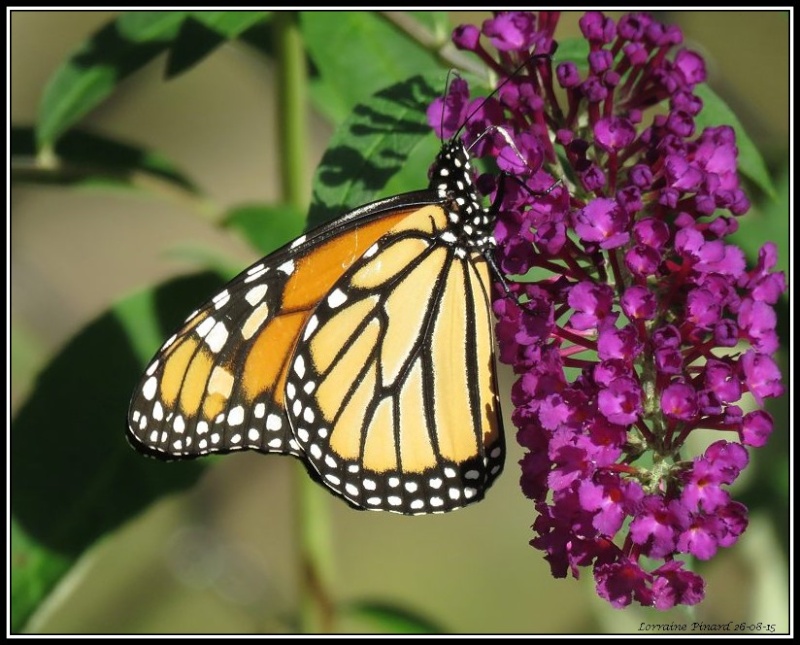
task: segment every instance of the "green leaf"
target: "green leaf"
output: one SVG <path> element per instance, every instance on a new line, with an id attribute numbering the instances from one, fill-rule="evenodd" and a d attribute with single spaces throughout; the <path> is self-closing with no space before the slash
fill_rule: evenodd
<path id="1" fill-rule="evenodd" d="M 385 188 L 390 179 L 404 167 L 411 152 L 428 138 L 436 140 L 426 122 L 425 109 L 438 94 L 434 87 L 441 74 L 417 76 L 382 91 L 354 109 L 352 115 L 336 131 L 315 175 L 313 198 L 308 220 L 307 228 L 311 228 L 342 214 L 351 209 L 388 194 Z M 427 167 L 434 161 L 431 156 L 423 166 L 415 169 L 418 182 L 413 188 L 420 190 L 427 188 Z"/>
<path id="2" fill-rule="evenodd" d="M 737 219 L 738 229 L 728 240 L 744 249 L 749 259 L 749 264 L 754 264 L 757 259 L 759 250 L 765 241 L 772 241 L 778 246 L 778 263 L 774 270 L 783 271 L 789 276 L 789 221 L 790 215 L 788 170 L 779 176 L 776 188 L 776 198 L 757 205 L 749 212 Z"/>
<path id="3" fill-rule="evenodd" d="M 373 12 L 314 12 L 301 12 L 300 26 L 311 57 L 321 76 L 312 88 L 314 97 L 323 97 L 325 101 L 316 103 L 334 122 L 340 122 L 349 115 L 352 108 L 380 89 L 426 70 L 435 70 L 440 66 L 436 58 Z M 356 76 L 359 82 L 352 82 Z"/>
<path id="4" fill-rule="evenodd" d="M 766 165 L 759 151 L 744 129 L 741 123 L 734 113 L 723 100 L 706 83 L 696 86 L 694 93 L 703 100 L 704 107 L 695 119 L 698 133 L 707 127 L 726 125 L 732 126 L 736 134 L 736 144 L 739 152 L 738 159 L 738 166 L 741 173 L 755 184 L 771 198 L 776 199 L 776 192 Z"/>
<path id="5" fill-rule="evenodd" d="M 243 32 L 258 23 L 265 22 L 270 16 L 272 12 L 268 11 L 191 11 L 190 15 L 194 20 L 217 32 L 226 39 L 232 39 L 237 37 Z"/>
<path id="6" fill-rule="evenodd" d="M 391 604 L 371 601 L 353 602 L 342 605 L 337 613 L 339 618 L 349 621 L 355 621 L 370 631 L 381 633 L 393 633 L 434 634 L 443 633 L 441 626 L 417 613 Z"/>
<path id="7" fill-rule="evenodd" d="M 10 530 L 11 541 L 10 546 L 11 580 L 11 622 L 10 629 L 12 633 L 19 633 L 23 628 L 27 620 L 39 605 L 42 599 L 55 584 L 69 569 L 72 562 L 71 559 L 45 547 L 35 540 L 30 538 L 17 522 L 12 519 Z"/>
<path id="8" fill-rule="evenodd" d="M 54 151 L 57 162 L 53 167 L 44 167 L 36 162 L 35 134 L 32 127 L 13 126 L 11 134 L 12 176 L 16 180 L 61 184 L 93 184 L 98 183 L 118 187 L 152 189 L 152 182 L 142 182 L 145 177 L 167 183 L 177 189 L 194 194 L 200 193 L 198 187 L 170 161 L 157 153 L 100 135 L 81 130 L 68 131 L 57 143 Z"/>
<path id="9" fill-rule="evenodd" d="M 172 78 L 190 69 L 224 43 L 237 37 L 245 31 L 259 24 L 266 22 L 271 12 L 263 11 L 194 11 L 189 14 L 170 48 L 165 74 L 167 78 Z"/>
<path id="10" fill-rule="evenodd" d="M 285 244 L 296 238 L 302 233 L 305 221 L 305 213 L 299 212 L 290 205 L 247 204 L 239 206 L 229 211 L 222 222 L 224 226 L 237 231 L 252 245 L 264 254 L 270 253 Z"/>
<path id="11" fill-rule="evenodd" d="M 64 63 L 59 67 L 47 83 L 40 105 L 36 136 L 38 149 L 49 148 L 60 135 L 111 94 L 120 81 L 142 67 L 167 48 L 176 35 L 186 15 L 183 11 L 161 11 L 157 12 L 133 12 L 124 14 L 101 29 L 88 40 Z"/>
<path id="12" fill-rule="evenodd" d="M 86 327 L 42 371 L 29 398 L 16 417 L 11 430 L 11 509 L 15 525 L 11 576 L 15 627 L 19 629 L 77 557 L 96 541 L 164 495 L 190 486 L 202 472 L 201 462 L 164 463 L 138 455 L 127 443 L 125 421 L 129 400 L 146 360 L 180 323 L 190 309 L 222 285 L 218 277 L 204 275 L 176 280 L 130 297 Z"/>
<path id="13" fill-rule="evenodd" d="M 583 38 L 569 38 L 558 41 L 558 47 L 553 57 L 553 68 L 562 63 L 569 62 L 573 62 L 582 73 L 588 72 L 588 56 L 590 52 L 588 42 Z"/>

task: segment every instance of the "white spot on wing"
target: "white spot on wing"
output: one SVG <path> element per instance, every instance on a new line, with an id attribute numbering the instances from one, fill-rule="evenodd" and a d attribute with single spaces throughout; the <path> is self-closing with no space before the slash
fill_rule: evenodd
<path id="1" fill-rule="evenodd" d="M 266 273 L 270 269 L 267 267 L 263 268 L 263 265 L 258 265 L 262 267 L 260 270 L 249 275 L 245 278 L 244 282 L 249 283 L 254 281 L 258 279 Z"/>
<path id="2" fill-rule="evenodd" d="M 296 357 L 294 364 L 294 370 L 298 377 L 303 378 L 305 371 L 305 365 L 304 360 L 302 354 Z"/>
<path id="3" fill-rule="evenodd" d="M 337 308 L 347 300 L 347 295 L 338 288 L 329 295 L 327 300 L 328 304 L 331 308 Z"/>
<path id="4" fill-rule="evenodd" d="M 155 376 L 151 376 L 145 383 L 142 389 L 142 393 L 146 400 L 151 400 L 155 397 L 157 386 L 157 380 Z"/>
<path id="5" fill-rule="evenodd" d="M 307 340 L 313 333 L 316 329 L 318 325 L 318 318 L 313 314 L 309 319 L 304 332 L 303 340 Z"/>
<path id="6" fill-rule="evenodd" d="M 280 416 L 273 413 L 268 416 L 266 423 L 266 428 L 271 431 L 276 431 L 281 429 L 282 425 L 282 420 Z"/>
<path id="7" fill-rule="evenodd" d="M 295 266 L 293 260 L 288 260 L 288 261 L 279 266 L 277 270 L 282 272 L 286 274 L 287 276 L 292 274 L 294 270 Z"/>
<path id="8" fill-rule="evenodd" d="M 202 321 L 196 328 L 195 330 L 197 334 L 200 338 L 204 338 L 210 331 L 214 326 L 216 322 L 213 317 L 209 316 Z"/>
<path id="9" fill-rule="evenodd" d="M 241 424 L 244 420 L 244 410 L 243 406 L 236 406 L 229 411 L 227 418 L 228 425 L 232 426 L 236 426 Z"/>
<path id="10" fill-rule="evenodd" d="M 225 325 L 222 321 L 218 321 L 214 326 L 205 339 L 212 353 L 216 354 L 221 350 L 228 338 L 228 332 Z"/>
<path id="11" fill-rule="evenodd" d="M 227 289 L 221 292 L 214 297 L 212 301 L 214 303 L 215 309 L 220 310 L 230 299 L 230 295 Z"/>
<path id="12" fill-rule="evenodd" d="M 245 298 L 250 305 L 255 307 L 259 302 L 263 299 L 267 292 L 267 284 L 261 284 L 252 288 L 246 293 Z"/>

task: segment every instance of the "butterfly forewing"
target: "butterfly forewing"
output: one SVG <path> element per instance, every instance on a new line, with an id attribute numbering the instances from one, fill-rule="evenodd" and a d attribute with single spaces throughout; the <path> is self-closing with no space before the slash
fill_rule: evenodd
<path id="1" fill-rule="evenodd" d="M 311 316 L 298 343 L 287 378 L 287 412 L 297 440 L 324 483 L 357 507 L 413 514 L 451 510 L 477 500 L 502 469 L 504 450 L 497 403 L 488 294 L 488 275 L 482 255 L 463 253 L 448 231 L 447 215 L 440 206 L 430 205 L 415 212 L 391 229 L 341 278 Z"/>
<path id="2" fill-rule="evenodd" d="M 128 423 L 130 439 L 146 453 L 167 458 L 194 457 L 210 453 L 249 449 L 302 456 L 284 411 L 285 379 L 289 362 L 300 332 L 321 298 L 360 255 L 405 214 L 394 212 L 382 218 L 354 217 L 352 212 L 347 227 L 325 226 L 248 268 L 188 319 L 182 327 L 167 341 L 150 364 L 131 402 Z"/>

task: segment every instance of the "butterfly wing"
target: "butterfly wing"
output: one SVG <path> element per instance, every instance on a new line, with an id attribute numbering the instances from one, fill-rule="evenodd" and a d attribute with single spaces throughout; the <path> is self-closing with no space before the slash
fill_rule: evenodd
<path id="1" fill-rule="evenodd" d="M 304 456 L 296 442 L 285 413 L 284 388 L 289 361 L 301 330 L 319 303 L 348 268 L 385 232 L 404 218 L 416 204 L 431 201 L 431 195 L 424 191 L 382 200 L 355 210 L 343 217 L 304 236 L 251 266 L 227 285 L 223 290 L 188 318 L 181 328 L 168 340 L 151 361 L 131 401 L 128 418 L 128 436 L 135 447 L 148 454 L 166 458 L 190 458 L 211 453 L 246 449 Z"/>
<path id="2" fill-rule="evenodd" d="M 410 214 L 378 240 L 339 279 L 309 317 L 293 353 L 286 381 L 286 410 L 296 440 L 324 484 L 356 507 L 414 514 L 449 511 L 480 499 L 503 468 L 504 442 L 497 396 L 487 266 L 482 254 L 461 248 L 449 228 L 446 211 L 433 203 Z"/>

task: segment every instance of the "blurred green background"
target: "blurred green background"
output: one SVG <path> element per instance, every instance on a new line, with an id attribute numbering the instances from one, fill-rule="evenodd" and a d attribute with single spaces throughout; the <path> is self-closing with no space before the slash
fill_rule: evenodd
<path id="1" fill-rule="evenodd" d="M 444 631 L 486 633 L 636 632 L 642 622 L 773 623 L 777 632 L 788 631 L 788 583 L 787 496 L 757 474 L 742 478 L 733 492 L 751 507 L 751 526 L 737 544 L 697 569 L 707 580 L 706 602 L 690 611 L 613 610 L 595 596 L 590 570 L 579 581 L 552 579 L 546 562 L 529 546 L 534 510 L 518 489 L 518 450 L 510 420 L 506 421 L 509 449 L 505 474 L 480 504 L 445 516 L 408 518 L 376 513 L 357 513 L 325 494 L 333 518 L 333 593 L 338 601 L 380 601 L 408 608 L 436 622 Z M 281 632 L 297 604 L 296 540 L 293 513 L 295 460 L 240 454 L 218 459 L 191 491 L 163 499 L 85 554 L 27 626 L 33 632 Z M 193 271 L 192 263 L 174 256 L 187 243 L 207 246 L 242 268 L 258 257 L 245 242 L 203 220 L 178 199 L 157 199 L 142 194 L 17 183 L 13 186 L 11 221 L 12 413 L 25 402 L 41 369 L 78 332 L 122 296 L 169 277 Z M 272 61 L 234 42 L 223 46 L 187 73 L 165 83 L 163 55 L 124 82 L 113 97 L 81 122 L 93 131 L 162 151 L 224 207 L 277 197 L 275 145 L 277 130 Z M 687 45 L 706 56 L 710 86 L 730 104 L 765 157 L 781 197 L 777 203 L 763 201 L 752 216 L 777 216 L 788 237 L 789 45 L 790 16 L 785 12 L 699 12 L 659 12 L 658 19 L 682 26 Z M 14 124 L 33 124 L 47 78 L 76 46 L 117 14 L 110 12 L 15 11 L 11 15 L 11 119 Z M 753 457 L 788 487 L 786 402 L 772 406 L 777 428 L 769 447 Z M 324 118 L 310 110 L 309 178 L 333 131 Z M 558 36 L 577 35 L 577 14 L 564 14 Z M 381 628 L 364 620 L 340 623 L 341 631 L 373 631 Z M 511 375 L 504 373 L 501 387 L 508 416 Z M 486 14 L 453 14 L 453 23 L 484 20 Z M 124 409 L 119 409 L 119 428 L 107 428 L 124 442 Z M 420 188 L 426 184 L 425 168 L 419 168 Z"/>

